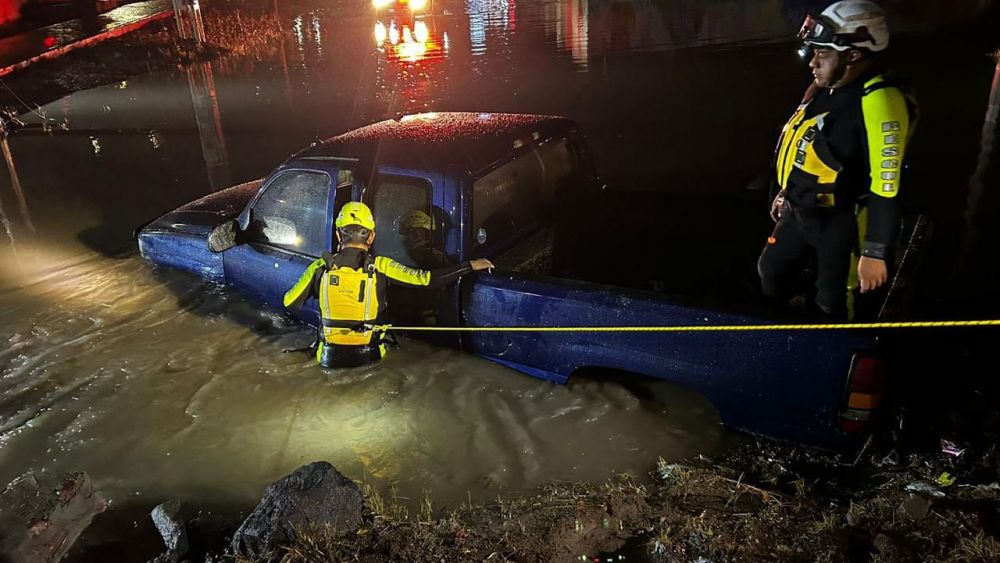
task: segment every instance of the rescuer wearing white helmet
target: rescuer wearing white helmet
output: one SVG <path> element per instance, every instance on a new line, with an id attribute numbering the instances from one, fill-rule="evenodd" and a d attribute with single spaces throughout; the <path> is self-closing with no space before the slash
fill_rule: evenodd
<path id="1" fill-rule="evenodd" d="M 379 361 L 386 352 L 381 333 L 371 326 L 380 321 L 387 305 L 387 284 L 392 283 L 414 287 L 433 288 L 445 285 L 468 273 L 494 267 L 488 259 L 475 259 L 458 265 L 430 271 L 408 267 L 390 258 L 372 254 L 369 249 L 375 238 L 375 220 L 369 207 L 358 201 L 344 204 L 335 220 L 338 249 L 336 253 L 326 253 L 309 265 L 295 285 L 284 295 L 285 308 L 300 308 L 310 296 L 319 300 L 320 320 L 316 361 L 324 367 L 356 367 Z"/>
<path id="2" fill-rule="evenodd" d="M 787 303 L 792 281 L 799 276 L 802 260 L 813 250 L 817 257 L 816 307 L 834 320 L 848 317 L 849 288 L 857 287 L 864 293 L 880 288 L 888 279 L 888 263 L 900 220 L 898 193 L 906 146 L 917 119 L 917 104 L 907 90 L 884 73 L 876 59 L 889 45 L 889 30 L 884 10 L 869 0 L 845 0 L 833 3 L 818 16 L 807 16 L 799 34 L 803 44 L 799 52 L 808 58 L 813 80 L 799 106 L 782 130 L 775 153 L 774 183 L 780 190 L 772 202 L 771 215 L 777 224 L 757 263 L 764 295 L 780 304 Z M 860 255 L 855 267 L 851 254 Z"/>

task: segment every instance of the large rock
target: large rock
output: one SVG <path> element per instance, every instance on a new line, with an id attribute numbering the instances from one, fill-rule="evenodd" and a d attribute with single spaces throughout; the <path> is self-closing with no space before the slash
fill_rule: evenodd
<path id="1" fill-rule="evenodd" d="M 240 526 L 231 541 L 231 550 L 234 554 L 263 555 L 290 541 L 295 535 L 295 530 L 304 528 L 310 525 L 328 525 L 340 530 L 353 530 L 361 525 L 364 512 L 363 496 L 357 485 L 337 471 L 332 465 L 326 462 L 313 462 L 280 479 L 267 487 L 263 498 L 251 515 Z"/>
<path id="2" fill-rule="evenodd" d="M 38 475 L 31 473 L 21 476 L 10 483 L 0 495 L 0 561 L 12 563 L 51 563 L 61 560 L 81 534 L 90 524 L 94 516 L 107 508 L 107 502 L 95 489 L 85 472 L 66 474 L 61 480 L 45 474 Z"/>
<path id="3" fill-rule="evenodd" d="M 167 551 L 156 559 L 156 561 L 177 561 L 187 553 L 189 548 L 189 542 L 186 528 L 181 516 L 181 503 L 176 500 L 170 500 L 155 507 L 150 514 L 153 523 L 163 539 Z"/>

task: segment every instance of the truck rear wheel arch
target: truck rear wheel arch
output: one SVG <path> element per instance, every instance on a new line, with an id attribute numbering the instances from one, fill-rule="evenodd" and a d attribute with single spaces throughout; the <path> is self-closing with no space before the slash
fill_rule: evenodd
<path id="1" fill-rule="evenodd" d="M 663 398 L 657 393 L 684 394 L 686 399 L 701 402 L 706 406 L 711 407 L 712 411 L 721 419 L 718 409 L 705 395 L 689 387 L 643 373 L 600 366 L 582 366 L 576 368 L 569 374 L 566 384 L 568 385 L 585 380 L 611 382 L 621 385 L 636 396 L 641 401 L 651 401 L 662 402 Z M 648 384 L 654 382 L 663 383 L 659 388 L 651 389 Z"/>

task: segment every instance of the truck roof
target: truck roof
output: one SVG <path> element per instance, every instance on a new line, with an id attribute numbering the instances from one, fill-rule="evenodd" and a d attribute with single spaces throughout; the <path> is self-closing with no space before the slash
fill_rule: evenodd
<path id="1" fill-rule="evenodd" d="M 519 114 L 459 112 L 414 114 L 375 123 L 325 140 L 301 151 L 292 158 L 312 158 L 331 157 L 354 158 L 371 163 L 405 166 L 418 165 L 429 169 L 454 168 L 473 173 L 483 169 L 506 157 L 515 150 L 517 141 L 526 144 L 568 134 L 577 128 L 570 119 L 556 116 Z"/>

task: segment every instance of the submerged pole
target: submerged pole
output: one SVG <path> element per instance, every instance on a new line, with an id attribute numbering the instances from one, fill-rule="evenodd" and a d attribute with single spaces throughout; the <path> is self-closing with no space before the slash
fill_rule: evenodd
<path id="1" fill-rule="evenodd" d="M 199 0 L 173 0 L 175 19 L 179 36 L 183 39 L 194 39 L 199 46 L 206 41 L 206 37 L 203 22 Z"/>
<path id="2" fill-rule="evenodd" d="M 208 61 L 190 65 L 187 70 L 190 93 L 204 158 L 208 172 L 210 187 L 213 192 L 228 187 L 231 181 L 227 149 L 223 132 L 221 118 L 213 72 Z"/>
<path id="3" fill-rule="evenodd" d="M 9 118 L 3 117 L 0 126 L 0 145 L 9 174 L 11 181 L 11 186 L 17 200 L 19 209 L 25 226 L 33 234 L 36 230 L 31 219 L 26 200 L 19 178 L 9 144 L 8 135 L 15 123 L 23 125 L 13 117 Z"/>

